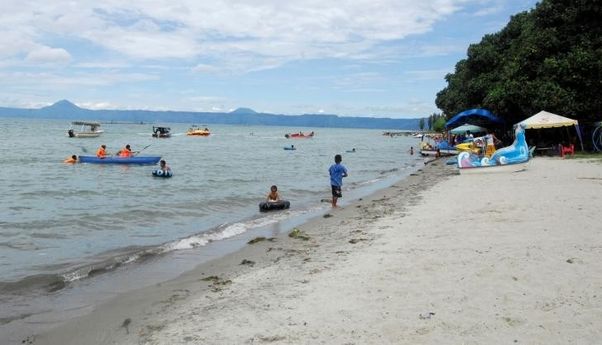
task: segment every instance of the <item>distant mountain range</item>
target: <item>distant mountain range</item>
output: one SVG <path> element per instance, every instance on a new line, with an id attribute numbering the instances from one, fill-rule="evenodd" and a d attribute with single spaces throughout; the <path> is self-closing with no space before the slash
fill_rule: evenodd
<path id="1" fill-rule="evenodd" d="M 317 114 L 287 115 L 263 113 L 258 113 L 248 108 L 240 108 L 228 113 L 204 112 L 166 111 L 131 110 L 93 110 L 81 108 L 66 100 L 62 100 L 50 106 L 37 109 L 12 108 L 0 107 L 0 117 L 44 118 L 109 122 L 158 123 L 222 124 L 245 125 L 262 125 L 308 127 L 370 128 L 375 129 L 417 130 L 419 126 L 419 118 L 409 119 L 376 118 L 366 117 L 342 117 L 335 115 Z"/>

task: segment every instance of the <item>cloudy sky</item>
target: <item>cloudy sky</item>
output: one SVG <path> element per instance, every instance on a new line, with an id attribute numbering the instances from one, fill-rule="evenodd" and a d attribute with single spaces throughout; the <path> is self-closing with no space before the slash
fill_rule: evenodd
<path id="1" fill-rule="evenodd" d="M 484 34 L 498 31 L 506 24 L 512 14 L 532 8 L 536 0 L 169 0 L 85 0 L 71 1 L 37 0 L 1 0 L 0 5 L 0 106 L 17 107 L 40 107 L 65 98 L 86 108 L 227 111 L 240 107 L 250 107 L 257 111 L 288 114 L 321 113 L 402 118 L 424 116 L 437 110 L 434 101 L 436 93 L 445 86 L 444 77 L 465 54 L 469 44 L 478 42 Z"/>

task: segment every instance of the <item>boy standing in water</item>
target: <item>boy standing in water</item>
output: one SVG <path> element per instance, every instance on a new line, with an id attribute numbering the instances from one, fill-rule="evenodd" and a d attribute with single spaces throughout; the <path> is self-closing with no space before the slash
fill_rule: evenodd
<path id="1" fill-rule="evenodd" d="M 342 181 L 343 177 L 348 177 L 347 170 L 341 163 L 342 159 L 341 154 L 337 154 L 334 159 L 336 164 L 331 165 L 329 169 L 330 178 L 332 193 L 332 207 L 335 208 L 337 207 L 337 202 L 338 198 L 342 197 L 341 186 L 342 188 Z"/>

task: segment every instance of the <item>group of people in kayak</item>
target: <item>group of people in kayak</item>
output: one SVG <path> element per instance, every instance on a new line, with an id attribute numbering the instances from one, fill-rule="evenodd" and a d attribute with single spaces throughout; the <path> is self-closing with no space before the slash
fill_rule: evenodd
<path id="1" fill-rule="evenodd" d="M 125 158 L 134 157 L 136 152 L 132 151 L 129 143 L 120 150 L 114 156 Z M 102 143 L 96 152 L 96 157 L 101 159 L 106 157 L 110 155 L 106 149 L 106 145 Z M 77 155 L 72 155 L 64 160 L 64 163 L 73 164 L 78 162 L 78 159 Z M 165 172 L 171 171 L 171 168 L 167 165 L 165 160 L 161 160 L 159 169 Z"/>
<path id="2" fill-rule="evenodd" d="M 116 156 L 125 158 L 132 157 L 134 156 L 134 152 L 131 149 L 130 145 L 128 143 L 127 145 L 116 153 Z M 106 145 L 102 144 L 98 149 L 96 152 L 96 156 L 99 158 L 105 158 L 108 154 L 106 150 Z"/>

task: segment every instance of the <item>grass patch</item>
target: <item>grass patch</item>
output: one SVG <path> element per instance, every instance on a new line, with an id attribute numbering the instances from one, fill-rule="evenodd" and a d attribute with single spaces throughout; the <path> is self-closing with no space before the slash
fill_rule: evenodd
<path id="1" fill-rule="evenodd" d="M 569 155 L 565 155 L 566 158 L 586 159 L 590 159 L 602 161 L 602 152 L 597 152 L 593 153 L 589 152 L 576 152 L 573 156 Z"/>

